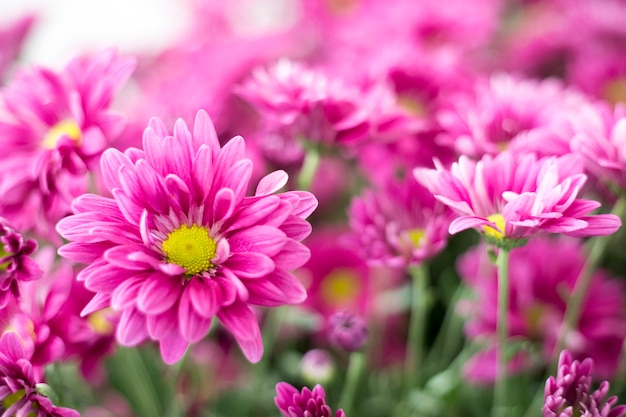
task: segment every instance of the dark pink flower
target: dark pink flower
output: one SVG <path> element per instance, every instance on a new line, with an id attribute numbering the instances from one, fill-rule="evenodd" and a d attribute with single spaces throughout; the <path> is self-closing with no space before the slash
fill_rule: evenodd
<path id="1" fill-rule="evenodd" d="M 26 352 L 22 346 L 20 337 L 12 331 L 4 333 L 0 338 L 0 410 L 3 416 L 64 417 L 79 417 L 79 413 L 72 409 L 54 406 L 50 400 L 39 389 L 41 381 L 36 375 L 41 373 L 35 371 Z"/>
<path id="2" fill-rule="evenodd" d="M 36 232 L 51 240 L 58 240 L 54 233 L 54 225 L 63 216 L 69 213 L 71 199 L 87 191 L 88 183 L 87 175 L 111 140 L 119 134 L 125 125 L 125 118 L 109 109 L 115 92 L 129 75 L 134 66 L 134 60 L 120 57 L 111 49 L 96 55 L 74 59 L 59 74 L 46 68 L 36 67 L 20 72 L 0 95 L 0 143 L 4 150 L 0 156 L 0 212 L 19 228 L 25 230 L 34 228 Z"/>
<path id="3" fill-rule="evenodd" d="M 511 337 L 535 343 L 540 347 L 540 362 L 548 362 L 554 357 L 565 314 L 567 300 L 564 296 L 572 293 L 586 260 L 586 254 L 579 240 L 560 237 L 556 239 L 542 238 L 530 240 L 527 245 L 511 252 L 509 262 L 509 300 L 508 323 Z M 613 376 L 618 369 L 623 341 L 626 336 L 626 311 L 624 307 L 623 287 L 618 280 L 610 280 L 605 272 L 600 270 L 595 273 L 582 306 L 578 325 L 565 335 L 565 346 L 575 358 L 592 358 L 596 364 L 595 371 L 597 375 L 608 378 Z M 464 282 L 475 294 L 472 300 L 463 301 L 463 314 L 469 317 L 465 329 L 467 336 L 473 340 L 494 340 L 497 326 L 497 269 L 489 260 L 485 248 L 481 246 L 463 255 L 458 264 L 459 272 Z M 466 372 L 471 379 L 495 378 L 495 356 L 487 353 L 476 355 Z M 518 370 L 530 359 L 519 357 L 511 366 Z"/>
<path id="4" fill-rule="evenodd" d="M 281 413 L 285 417 L 333 417 L 332 409 L 326 404 L 325 395 L 325 391 L 321 385 L 316 385 L 312 390 L 306 387 L 299 391 L 291 385 L 285 382 L 281 382 L 276 385 L 276 392 L 275 403 Z M 336 417 L 345 417 L 344 410 L 340 409 L 333 415 Z"/>
<path id="5" fill-rule="evenodd" d="M 418 181 L 427 187 L 438 200 L 452 208 L 460 216 L 450 223 L 449 232 L 453 234 L 471 228 L 479 229 L 492 244 L 514 244 L 541 233 L 559 233 L 571 236 L 607 235 L 615 232 L 622 225 L 619 217 L 610 214 L 588 215 L 591 211 L 599 207 L 599 202 L 576 198 L 587 178 L 582 169 L 582 161 L 574 155 L 566 155 L 558 158 L 554 157 L 538 158 L 533 155 L 514 155 L 509 152 L 504 152 L 494 157 L 486 155 L 478 163 L 462 155 L 449 170 L 438 164 L 436 169 L 415 168 L 414 174 Z"/>
<path id="6" fill-rule="evenodd" d="M 347 310 L 340 310 L 328 318 L 328 340 L 334 345 L 348 352 L 352 352 L 360 350 L 367 340 L 368 331 L 365 321 L 362 317 Z"/>
<path id="7" fill-rule="evenodd" d="M 604 380 L 596 391 L 591 391 L 593 360 L 587 358 L 581 362 L 572 358 L 568 351 L 564 350 L 560 353 L 556 378 L 551 375 L 546 382 L 544 394 L 543 417 L 570 417 L 574 416 L 587 417 L 620 417 L 626 414 L 626 405 L 615 406 L 618 398 L 613 396 L 606 399 L 610 384 Z"/>
<path id="8" fill-rule="evenodd" d="M 352 230 L 348 240 L 368 264 L 404 268 L 409 265 L 419 264 L 440 252 L 446 246 L 448 235 L 448 228 L 453 217 L 449 210 L 434 198 L 431 193 L 413 178 L 412 176 L 404 180 L 389 179 L 380 189 L 367 190 L 353 200 L 349 209 L 349 222 Z"/>
<path id="9" fill-rule="evenodd" d="M 56 229 L 71 242 L 58 250 L 61 255 L 75 261 L 90 264 L 77 275 L 95 295 L 82 314 L 88 314 L 109 306 L 122 312 L 117 329 L 117 339 L 122 345 L 135 346 L 147 338 L 159 341 L 164 362 L 172 363 L 181 358 L 190 343 L 199 341 L 207 334 L 215 315 L 235 337 L 249 360 L 256 362 L 262 357 L 263 347 L 257 319 L 249 305 L 275 306 L 301 302 L 307 297 L 304 287 L 289 271 L 301 266 L 309 259 L 309 250 L 299 242 L 311 232 L 311 226 L 304 219 L 316 208 L 317 202 L 311 193 L 296 191 L 275 194 L 287 181 L 286 173 L 279 171 L 269 174 L 260 181 L 253 196 L 246 196 L 252 169 L 251 161 L 244 158 L 245 142 L 238 136 L 221 148 L 209 116 L 202 110 L 197 115 L 192 133 L 181 119 L 175 123 L 173 136 L 169 134 L 161 119 L 152 119 L 144 134 L 144 151 L 132 147 L 123 153 L 111 148 L 103 154 L 101 163 L 105 183 L 114 198 L 85 194 L 73 202 L 74 214 L 60 221 Z"/>
<path id="10" fill-rule="evenodd" d="M 30 256 L 37 250 L 38 246 L 37 241 L 33 239 L 26 239 L 12 227 L 6 219 L 0 217 L 0 309 L 5 308 L 12 299 L 18 298 L 20 293 L 19 286 L 19 281 L 31 281 L 40 278 L 43 272 L 39 266 Z"/>

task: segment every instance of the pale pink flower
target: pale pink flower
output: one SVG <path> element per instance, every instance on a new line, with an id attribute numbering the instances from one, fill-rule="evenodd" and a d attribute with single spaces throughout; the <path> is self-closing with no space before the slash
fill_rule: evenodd
<path id="1" fill-rule="evenodd" d="M 589 213 L 600 206 L 599 202 L 576 198 L 587 178 L 583 171 L 582 161 L 574 155 L 539 158 L 533 155 L 514 155 L 509 152 L 504 152 L 494 157 L 487 155 L 477 162 L 463 156 L 448 169 L 438 164 L 436 169 L 415 168 L 414 176 L 432 192 L 437 199 L 453 209 L 460 216 L 450 223 L 449 231 L 452 235 L 472 227 L 480 230 L 491 243 L 506 244 L 519 242 L 541 233 L 557 233 L 573 236 L 609 235 L 622 226 L 619 217 L 611 214 L 590 215 Z"/>
<path id="2" fill-rule="evenodd" d="M 82 314 L 87 314 L 109 306 L 122 312 L 117 331 L 117 341 L 126 346 L 134 346 L 149 338 L 159 341 L 165 363 L 173 363 L 182 357 L 190 343 L 199 341 L 207 334 L 215 315 L 233 335 L 249 360 L 256 362 L 262 357 L 263 348 L 259 325 L 250 305 L 274 306 L 301 302 L 307 297 L 304 287 L 289 271 L 301 266 L 309 259 L 309 250 L 299 242 L 311 232 L 311 227 L 304 219 L 316 208 L 317 202 L 311 193 L 296 191 L 275 194 L 288 181 L 285 172 L 277 171 L 262 178 L 253 196 L 246 196 L 252 169 L 251 161 L 244 158 L 245 142 L 238 136 L 221 148 L 209 116 L 202 110 L 197 115 L 192 133 L 181 119 L 175 123 L 173 136 L 169 134 L 161 119 L 152 119 L 144 134 L 144 151 L 132 147 L 123 153 L 114 149 L 106 150 L 101 160 L 104 182 L 114 198 L 85 194 L 73 202 L 74 214 L 61 220 L 57 226 L 59 233 L 71 242 L 59 249 L 61 255 L 75 261 L 90 264 L 77 275 L 95 295 Z"/>

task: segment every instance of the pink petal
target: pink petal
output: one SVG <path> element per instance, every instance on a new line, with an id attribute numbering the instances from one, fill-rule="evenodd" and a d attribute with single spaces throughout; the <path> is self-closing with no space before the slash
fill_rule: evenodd
<path id="1" fill-rule="evenodd" d="M 287 238 L 285 243 L 280 252 L 272 257 L 277 268 L 288 270 L 293 270 L 302 266 L 309 260 L 311 254 L 309 249 L 304 245 L 292 239 Z"/>
<path id="2" fill-rule="evenodd" d="M 228 240 L 230 246 L 231 252 L 259 252 L 271 256 L 280 251 L 286 240 L 286 236 L 284 232 L 274 227 L 262 225 L 258 225 L 243 230 L 232 235 Z"/>
<path id="3" fill-rule="evenodd" d="M 180 334 L 177 330 L 171 332 L 159 341 L 160 351 L 165 364 L 170 365 L 174 364 L 182 358 L 190 345 Z"/>
<path id="4" fill-rule="evenodd" d="M 213 223 L 218 223 L 232 216 L 235 206 L 235 194 L 232 189 L 228 188 L 221 188 L 216 194 L 214 199 L 213 208 Z"/>
<path id="5" fill-rule="evenodd" d="M 197 112 L 194 124 L 193 137 L 195 142 L 193 146 L 197 149 L 203 144 L 207 144 L 209 149 L 217 150 L 221 147 L 212 121 L 208 114 L 203 109 Z"/>
<path id="6" fill-rule="evenodd" d="M 460 232 L 471 228 L 475 228 L 486 225 L 492 223 L 485 218 L 474 216 L 464 216 L 456 219 L 452 221 L 450 225 L 448 230 L 450 234 L 455 234 Z"/>
<path id="7" fill-rule="evenodd" d="M 89 302 L 83 309 L 80 314 L 82 318 L 83 317 L 92 313 L 108 307 L 110 306 L 111 295 L 107 294 L 103 294 L 99 293 L 100 294 L 95 294 L 93 298 Z"/>
<path id="8" fill-rule="evenodd" d="M 256 317 L 250 308 L 243 303 L 236 302 L 227 307 L 223 307 L 218 314 L 218 317 L 226 329 L 230 331 L 237 341 L 247 359 L 253 363 L 257 363 L 261 358 L 263 354 L 263 343 L 258 323 Z"/>
<path id="9" fill-rule="evenodd" d="M 586 228 L 570 232 L 566 232 L 567 235 L 576 237 L 597 236 L 602 236 L 609 235 L 616 232 L 620 228 L 622 223 L 619 217 L 611 214 L 602 214 L 582 217 L 579 219 L 588 223 Z"/>
<path id="10" fill-rule="evenodd" d="M 183 289 L 180 277 L 173 277 L 159 273 L 155 273 L 146 279 L 142 285 L 137 298 L 137 308 L 144 313 L 148 315 L 156 315 L 164 312 L 170 309 L 178 299 Z"/>
<path id="11" fill-rule="evenodd" d="M 130 308 L 123 311 L 119 321 L 116 333 L 116 337 L 119 343 L 124 346 L 136 346 L 145 340 L 148 336 L 146 321 L 146 317 L 135 308 Z"/>
<path id="12" fill-rule="evenodd" d="M 200 341 L 208 332 L 213 318 L 206 318 L 197 313 L 193 305 L 189 289 L 185 289 L 182 294 L 180 301 L 178 312 L 178 320 L 181 334 L 187 341 L 192 342 Z"/>
<path id="13" fill-rule="evenodd" d="M 214 280 L 210 279 L 206 280 L 202 279 L 192 279 L 188 285 L 187 291 L 190 293 L 191 302 L 197 313 L 205 318 L 210 319 L 215 315 L 221 306 L 223 297 L 221 288 Z"/>
<path id="14" fill-rule="evenodd" d="M 259 182 L 256 189 L 255 196 L 263 196 L 272 194 L 277 192 L 285 186 L 288 180 L 288 176 L 286 172 L 281 170 L 277 170 L 263 177 Z"/>
<path id="15" fill-rule="evenodd" d="M 239 277 L 244 278 L 258 278 L 274 271 L 275 267 L 274 261 L 268 256 L 264 254 L 255 252 L 238 252 L 236 253 L 232 253 L 227 262 L 228 268 Z"/>

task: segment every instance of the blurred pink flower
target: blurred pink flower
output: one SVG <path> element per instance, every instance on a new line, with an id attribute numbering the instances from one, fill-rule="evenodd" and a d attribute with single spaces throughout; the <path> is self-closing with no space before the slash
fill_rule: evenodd
<path id="1" fill-rule="evenodd" d="M 560 82 L 555 79 L 540 81 L 519 78 L 503 73 L 497 73 L 486 79 L 478 79 L 472 93 L 461 92 L 448 98 L 449 106 L 440 110 L 436 117 L 444 131 L 438 138 L 438 142 L 452 147 L 460 154 L 478 158 L 485 154 L 495 155 L 508 147 L 522 133 L 558 122 L 564 114 L 586 102 L 583 95 L 573 90 L 569 90 Z"/>
<path id="2" fill-rule="evenodd" d="M 261 179 L 254 196 L 246 196 L 252 169 L 252 163 L 244 158 L 245 144 L 241 137 L 234 138 L 221 148 L 209 116 L 202 110 L 197 115 L 192 134 L 182 120 L 176 122 L 173 135 L 169 134 L 161 119 L 152 119 L 144 134 L 144 151 L 132 147 L 123 153 L 111 148 L 104 153 L 101 161 L 105 184 L 115 197 L 109 198 L 87 194 L 76 199 L 73 204 L 75 214 L 61 220 L 56 228 L 69 242 L 58 251 L 61 255 L 75 261 L 90 264 L 77 275 L 95 295 L 82 314 L 88 314 L 109 306 L 122 312 L 117 329 L 117 340 L 125 346 L 134 346 L 149 338 L 159 341 L 163 360 L 170 365 L 182 357 L 190 343 L 197 342 L 206 335 L 215 315 L 233 335 L 250 361 L 257 362 L 264 352 L 257 319 L 249 305 L 275 306 L 301 302 L 307 297 L 304 287 L 289 271 L 299 267 L 309 259 L 309 250 L 299 242 L 311 232 L 311 226 L 305 220 L 316 207 L 317 201 L 310 193 L 297 191 L 275 194 L 288 181 L 285 172 L 276 171 Z"/>
<path id="3" fill-rule="evenodd" d="M 525 246 L 511 252 L 509 263 L 510 304 L 508 318 L 511 338 L 519 337 L 540 344 L 543 360 L 548 362 L 554 355 L 564 316 L 567 300 L 577 281 L 585 262 L 586 255 L 581 243 L 576 240 L 562 237 L 556 239 L 533 239 Z M 619 281 L 607 279 L 607 273 L 598 270 L 594 276 L 582 307 L 579 323 L 565 338 L 566 348 L 577 358 L 592 357 L 596 365 L 595 372 L 602 377 L 611 377 L 618 369 L 623 341 L 626 337 L 626 311 L 624 307 L 623 287 Z M 461 304 L 464 314 L 469 316 L 465 329 L 467 335 L 471 340 L 495 338 L 496 331 L 497 289 L 497 268 L 489 261 L 485 248 L 481 246 L 463 255 L 459 260 L 458 267 L 462 279 L 475 293 L 475 299 L 465 301 Z M 479 378 L 488 369 L 495 370 L 495 355 L 481 354 L 474 359 L 468 371 L 469 378 Z M 520 370 L 520 361 L 527 364 L 530 358 L 517 357 L 515 369 Z"/>
<path id="4" fill-rule="evenodd" d="M 60 417 L 80 417 L 79 413 L 72 409 L 54 406 L 44 391 L 40 392 L 41 379 L 36 376 L 42 372 L 35 372 L 27 352 L 22 345 L 20 337 L 12 331 L 8 331 L 0 336 L 0 401 L 2 405 L 3 415 L 8 416 Z"/>
<path id="5" fill-rule="evenodd" d="M 275 403 L 281 413 L 285 417 L 346 417 L 342 409 L 338 409 L 334 415 L 332 409 L 326 404 L 324 388 L 320 385 L 316 385 L 312 390 L 306 387 L 299 391 L 291 385 L 285 382 L 281 382 L 276 385 L 276 392 Z"/>
<path id="6" fill-rule="evenodd" d="M 626 107 L 621 105 L 612 108 L 601 101 L 592 105 L 586 106 L 581 109 L 578 115 L 571 120 L 575 134 L 571 141 L 571 149 L 584 160 L 586 169 L 592 174 L 601 180 L 612 184 L 622 189 L 626 189 Z"/>
<path id="7" fill-rule="evenodd" d="M 482 231 L 486 239 L 495 244 L 517 244 L 523 240 L 542 233 L 559 233 L 571 236 L 607 235 L 615 232 L 622 225 L 619 217 L 610 214 L 588 215 L 591 211 L 599 207 L 599 202 L 576 198 L 587 177 L 582 172 L 582 161 L 574 155 L 555 157 L 537 158 L 533 155 L 514 155 L 509 152 L 504 152 L 494 157 L 487 155 L 476 163 L 463 155 L 449 170 L 438 164 L 436 169 L 415 168 L 414 176 L 431 191 L 437 199 L 452 208 L 459 216 L 450 224 L 449 231 L 452 235 L 472 227 Z"/>
<path id="8" fill-rule="evenodd" d="M 354 198 L 348 210 L 351 232 L 347 240 L 369 265 L 380 265 L 405 269 L 409 265 L 417 265 L 439 253 L 446 246 L 448 235 L 448 228 L 453 217 L 451 212 L 442 204 L 433 197 L 431 193 L 411 176 L 404 180 L 388 179 L 380 189 L 372 189 L 364 191 L 361 196 Z"/>
<path id="9" fill-rule="evenodd" d="M 586 358 L 581 362 L 573 359 L 568 351 L 564 350 L 560 354 L 556 377 L 550 376 L 546 382 L 544 394 L 543 417 L 569 417 L 573 416 L 588 417 L 620 417 L 626 414 L 626 405 L 614 406 L 618 400 L 617 396 L 606 398 L 609 388 L 609 383 L 604 380 L 595 391 L 591 391 L 592 383 L 591 375 L 593 367 L 593 360 Z"/>
<path id="10" fill-rule="evenodd" d="M 114 137 L 119 134 L 125 124 L 125 118 L 109 109 L 114 93 L 128 77 L 134 66 L 134 60 L 120 57 L 112 49 L 87 57 L 73 59 L 60 74 L 39 66 L 19 73 L 10 85 L 0 95 L 0 143 L 5 151 L 0 154 L 0 213 L 13 222 L 21 230 L 33 229 L 43 237 L 55 241 L 59 240 L 54 231 L 54 224 L 63 216 L 69 213 L 72 198 L 86 191 L 88 184 L 87 174 Z"/>
<path id="11" fill-rule="evenodd" d="M 9 24 L 0 28 L 0 85 L 10 67 L 18 57 L 24 42 L 31 29 L 35 21 L 35 17 L 31 15 L 27 15 L 8 23 Z"/>

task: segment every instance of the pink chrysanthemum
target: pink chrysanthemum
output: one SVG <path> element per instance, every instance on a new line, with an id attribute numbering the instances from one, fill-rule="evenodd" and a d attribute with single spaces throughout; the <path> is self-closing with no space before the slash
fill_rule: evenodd
<path id="1" fill-rule="evenodd" d="M 571 121 L 575 135 L 571 140 L 572 151 L 578 154 L 584 159 L 587 170 L 601 180 L 614 184 L 622 189 L 626 188 L 626 107 L 619 105 L 613 109 L 601 102 L 592 105 L 583 107 L 577 117 L 573 117 Z"/>
<path id="2" fill-rule="evenodd" d="M 285 382 L 281 382 L 276 385 L 276 392 L 275 403 L 281 413 L 285 417 L 333 417 L 333 410 L 326 404 L 325 391 L 321 385 L 316 385 L 312 390 L 306 387 L 303 388 L 301 392 L 291 385 Z M 338 409 L 334 417 L 346 417 L 342 409 Z"/>
<path id="3" fill-rule="evenodd" d="M 450 98 L 450 107 L 440 111 L 437 118 L 445 132 L 439 136 L 438 141 L 452 147 L 460 154 L 479 158 L 485 154 L 496 155 L 504 149 L 522 133 L 558 122 L 563 114 L 585 102 L 584 96 L 577 92 L 568 90 L 557 80 L 547 80 L 539 82 L 534 80 L 519 79 L 507 74 L 496 74 L 487 80 L 479 79 L 472 94 L 460 93 Z"/>
<path id="4" fill-rule="evenodd" d="M 18 283 L 21 281 L 31 281 L 40 278 L 43 272 L 39 266 L 30 256 L 37 250 L 38 244 L 34 239 L 26 239 L 12 227 L 6 219 L 0 217 L 0 309 L 5 308 L 11 300 L 19 297 L 20 292 Z"/>
<path id="5" fill-rule="evenodd" d="M 396 99 L 390 88 L 381 83 L 373 83 L 364 86 L 348 84 L 340 78 L 331 76 L 320 70 L 315 70 L 288 60 L 282 60 L 268 69 L 257 69 L 249 80 L 240 86 L 238 93 L 253 105 L 262 116 L 265 129 L 275 135 L 282 135 L 287 143 L 303 140 L 310 143 L 330 147 L 339 147 L 355 146 L 373 138 L 389 140 L 415 130 L 418 125 L 396 105 Z"/>
<path id="6" fill-rule="evenodd" d="M 10 331 L 3 334 L 0 338 L 0 410 L 3 416 L 63 417 L 80 417 L 76 410 L 54 406 L 48 397 L 38 391 L 38 387 L 41 381 L 36 375 L 41 373 L 35 371 L 26 352 L 23 347 L 19 336 Z"/>
<path id="7" fill-rule="evenodd" d="M 604 380 L 596 391 L 591 391 L 593 361 L 588 358 L 581 362 L 573 360 L 568 351 L 564 350 L 560 355 L 558 364 L 557 377 L 550 376 L 546 382 L 544 393 L 543 417 L 569 417 L 573 416 L 588 417 L 620 417 L 626 414 L 626 405 L 614 406 L 618 399 L 615 395 L 606 399 L 610 384 Z"/>
<path id="8" fill-rule="evenodd" d="M 389 179 L 381 189 L 369 190 L 353 200 L 349 209 L 349 220 L 352 233 L 347 239 L 352 245 L 370 265 L 380 265 L 404 268 L 409 265 L 416 265 L 436 255 L 446 246 L 448 235 L 447 230 L 453 216 L 447 208 L 432 197 L 431 193 L 411 177 L 401 181 Z"/>
<path id="9" fill-rule="evenodd" d="M 532 239 L 526 246 L 512 250 L 509 261 L 509 302 L 508 319 L 510 336 L 527 340 L 537 344 L 541 352 L 540 362 L 547 362 L 556 355 L 555 351 L 562 328 L 569 294 L 573 291 L 586 261 L 586 254 L 580 240 L 561 237 L 555 239 L 545 238 Z M 596 364 L 595 370 L 597 375 L 608 378 L 613 376 L 617 370 L 621 355 L 623 341 L 626 337 L 626 311 L 624 307 L 624 289 L 619 280 L 609 280 L 606 272 L 599 270 L 593 276 L 583 304 L 578 325 L 564 336 L 565 347 L 577 358 L 591 357 Z M 463 281 L 475 294 L 472 300 L 461 303 L 464 312 L 469 318 L 465 327 L 465 333 L 471 340 L 495 340 L 498 296 L 497 269 L 488 258 L 484 247 L 480 246 L 463 255 L 458 264 L 459 273 Z M 496 356 L 487 352 L 475 356 L 466 370 L 469 378 L 486 380 L 495 378 Z M 515 368 L 518 370 L 529 362 L 518 358 Z"/>
<path id="10" fill-rule="evenodd" d="M 246 196 L 252 169 L 252 163 L 244 157 L 245 145 L 242 137 L 234 138 L 221 149 L 210 118 L 203 110 L 197 114 L 192 134 L 182 120 L 176 122 L 172 137 L 160 119 L 152 119 L 144 134 L 144 151 L 130 147 L 124 154 L 111 148 L 103 154 L 101 163 L 105 183 L 114 198 L 86 194 L 73 201 L 74 214 L 60 221 L 56 229 L 71 242 L 58 250 L 61 255 L 76 261 L 91 264 L 77 275 L 97 295 L 83 311 L 83 315 L 110 306 L 122 312 L 116 337 L 122 345 L 133 346 L 148 338 L 159 341 L 163 359 L 170 364 L 181 358 L 190 343 L 201 340 L 207 333 L 215 315 L 234 336 L 248 359 L 255 362 L 262 356 L 263 347 L 257 320 L 249 305 L 275 306 L 303 301 L 306 297 L 304 287 L 289 271 L 303 265 L 309 258 L 309 250 L 299 242 L 310 233 L 311 227 L 304 219 L 315 209 L 317 202 L 311 193 L 295 191 L 272 195 L 286 184 L 287 176 L 283 171 L 277 171 L 261 179 L 254 196 Z"/>
<path id="11" fill-rule="evenodd" d="M 33 229 L 44 237 L 54 240 L 54 224 L 63 216 L 70 212 L 70 205 L 73 198 L 87 191 L 88 179 L 86 175 L 114 137 L 120 133 L 125 124 L 125 117 L 109 110 L 114 93 L 129 75 L 134 66 L 134 60 L 119 57 L 111 50 L 93 56 L 78 58 L 70 62 L 64 70 L 58 73 L 45 68 L 36 67 L 20 73 L 0 95 L 0 143 L 4 150 L 0 155 L 0 212 L 22 230 Z"/>
<path id="12" fill-rule="evenodd" d="M 587 178 L 582 169 L 582 161 L 574 155 L 555 157 L 538 158 L 533 155 L 514 155 L 508 152 L 504 152 L 494 157 L 487 155 L 477 162 L 463 156 L 448 170 L 438 163 L 436 169 L 415 168 L 414 176 L 431 191 L 438 200 L 452 208 L 460 216 L 450 223 L 449 232 L 453 234 L 473 227 L 482 231 L 486 239 L 495 244 L 515 243 L 541 233 L 559 233 L 571 236 L 609 235 L 622 226 L 619 217 L 610 214 L 588 215 L 591 211 L 599 207 L 599 202 L 576 198 Z"/>

